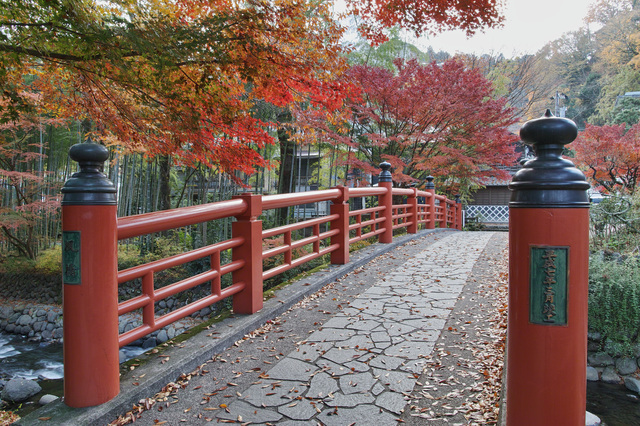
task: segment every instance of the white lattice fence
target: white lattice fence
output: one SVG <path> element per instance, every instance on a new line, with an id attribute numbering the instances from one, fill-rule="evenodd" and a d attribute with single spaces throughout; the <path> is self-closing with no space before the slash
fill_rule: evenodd
<path id="1" fill-rule="evenodd" d="M 509 210 L 507 205 L 468 205 L 466 208 L 466 218 L 477 217 L 479 222 L 486 223 L 508 223 L 509 215 Z"/>

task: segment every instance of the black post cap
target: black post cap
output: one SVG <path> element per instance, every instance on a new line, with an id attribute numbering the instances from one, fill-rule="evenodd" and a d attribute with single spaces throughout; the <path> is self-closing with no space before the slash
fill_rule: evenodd
<path id="1" fill-rule="evenodd" d="M 69 151 L 69 155 L 71 159 L 79 163 L 80 171 L 73 174 L 65 183 L 61 191 L 63 195 L 62 205 L 117 205 L 116 193 L 116 189 L 112 182 L 103 174 L 103 168 L 104 162 L 109 158 L 109 153 L 106 147 L 102 145 L 93 143 L 80 143 L 72 146 Z"/>
<path id="2" fill-rule="evenodd" d="M 432 176 L 430 175 L 426 177 L 427 182 L 425 186 L 425 189 L 435 189 L 434 179 L 436 179 Z"/>
<path id="3" fill-rule="evenodd" d="M 589 207 L 587 192 L 590 186 L 582 172 L 569 160 L 561 157 L 564 145 L 571 143 L 578 135 L 577 127 L 573 121 L 565 118 L 554 117 L 548 109 L 543 117 L 526 122 L 520 131 L 522 141 L 532 146 L 535 157 L 524 164 L 522 169 L 515 174 L 508 188 L 512 191 L 510 204 L 510 208 Z"/>
<path id="4" fill-rule="evenodd" d="M 391 164 L 385 161 L 385 162 L 380 163 L 379 167 L 383 170 L 381 172 L 379 175 L 379 182 L 392 182 L 392 176 L 390 171 L 391 167 Z"/>

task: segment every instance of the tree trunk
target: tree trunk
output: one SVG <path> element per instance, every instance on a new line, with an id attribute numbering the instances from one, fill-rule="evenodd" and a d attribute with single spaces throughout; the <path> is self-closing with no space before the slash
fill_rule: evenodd
<path id="1" fill-rule="evenodd" d="M 167 210 L 171 208 L 170 177 L 171 157 L 167 155 L 163 155 L 158 157 L 159 165 L 159 210 Z"/>
<path id="2" fill-rule="evenodd" d="M 280 164 L 278 184 L 278 193 L 282 194 L 291 192 L 295 176 L 294 158 L 295 154 L 295 143 L 290 140 L 289 134 L 286 128 L 282 126 L 278 128 L 278 135 L 280 154 Z M 289 209 L 285 207 L 278 210 L 277 218 L 279 224 L 286 224 L 288 217 Z M 283 110 L 278 116 L 278 122 L 285 123 L 291 121 L 291 113 L 287 110 Z"/>

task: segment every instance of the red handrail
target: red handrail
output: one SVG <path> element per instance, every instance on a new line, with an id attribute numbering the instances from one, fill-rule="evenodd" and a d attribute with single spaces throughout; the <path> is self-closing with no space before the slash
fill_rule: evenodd
<path id="1" fill-rule="evenodd" d="M 246 211 L 247 207 L 246 202 L 240 198 L 230 200 L 195 206 L 185 207 L 124 217 L 118 219 L 118 240 L 124 239 L 167 230 L 228 217 L 240 215 Z"/>

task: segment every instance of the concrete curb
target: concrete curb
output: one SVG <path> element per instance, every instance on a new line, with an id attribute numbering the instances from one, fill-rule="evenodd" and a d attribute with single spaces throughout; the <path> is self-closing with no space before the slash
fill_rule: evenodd
<path id="1" fill-rule="evenodd" d="M 364 265 L 380 255 L 388 252 L 408 242 L 436 232 L 456 231 L 451 229 L 420 230 L 417 234 L 409 234 L 394 238 L 393 242 L 388 244 L 375 244 L 352 254 L 349 264 L 343 265 L 331 265 L 326 270 L 300 280 L 276 292 L 276 296 L 266 301 L 263 310 L 253 315 L 233 316 L 190 338 L 178 346 L 170 347 L 162 353 L 163 364 L 154 354 L 137 356 L 145 362 L 132 373 L 121 379 L 120 392 L 114 399 L 98 406 L 83 408 L 70 408 L 59 400 L 32 412 L 19 420 L 16 424 L 42 424 L 41 418 L 49 418 L 49 422 L 56 425 L 107 424 L 128 411 L 142 399 L 150 397 L 161 391 L 162 387 L 175 380 L 182 374 L 188 374 L 213 357 L 243 338 L 248 333 L 257 329 L 270 320 L 285 312 L 303 298 L 316 292 L 326 285 Z M 217 340 L 210 337 L 213 330 L 219 332 Z"/>

